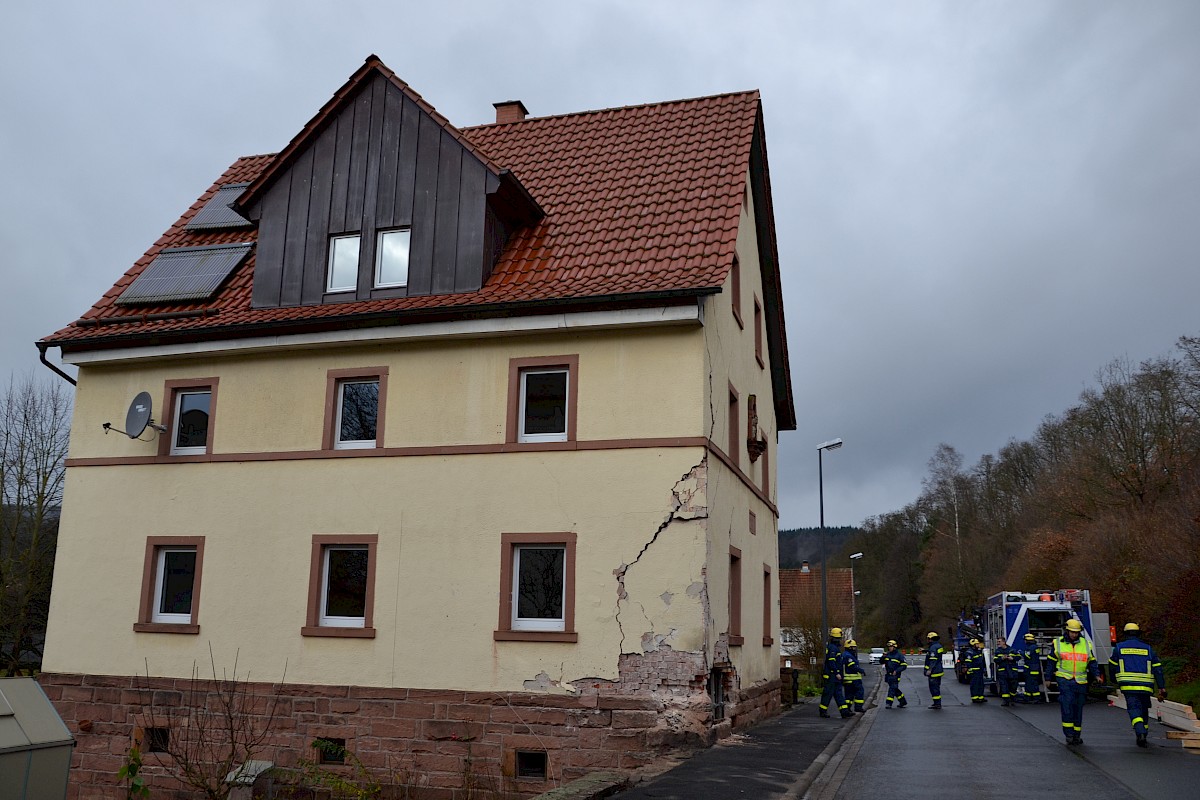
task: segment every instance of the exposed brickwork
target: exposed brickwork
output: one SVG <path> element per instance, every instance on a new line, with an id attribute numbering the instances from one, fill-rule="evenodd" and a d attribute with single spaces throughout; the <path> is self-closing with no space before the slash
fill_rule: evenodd
<path id="1" fill-rule="evenodd" d="M 779 684 L 777 680 L 731 694 L 726 723 L 715 727 L 704 686 L 707 675 L 702 655 L 674 652 L 665 647 L 651 654 L 622 656 L 622 680 L 578 682 L 579 695 L 474 692 L 339 686 L 246 684 L 252 718 L 264 725 L 273 702 L 276 715 L 266 753 L 259 755 L 285 767 L 316 755 L 309 745 L 315 737 L 345 738 L 349 749 L 369 768 L 421 783 L 425 798 L 450 797 L 463 788 L 466 766 L 471 763 L 478 779 L 529 797 L 599 769 L 633 769 L 647 765 L 672 748 L 711 745 L 723 727 L 742 728 L 779 711 Z M 210 690 L 213 684 L 185 679 L 100 676 L 43 673 L 38 680 L 79 743 L 74 752 L 69 800 L 124 797 L 115 777 L 131 744 L 149 722 L 164 723 L 147 715 L 154 709 L 187 712 L 196 690 Z M 550 780 L 514 780 L 514 754 L 520 749 L 547 751 Z M 161 755 L 147 754 L 143 773 L 155 788 L 155 797 L 186 798 L 166 776 Z"/>

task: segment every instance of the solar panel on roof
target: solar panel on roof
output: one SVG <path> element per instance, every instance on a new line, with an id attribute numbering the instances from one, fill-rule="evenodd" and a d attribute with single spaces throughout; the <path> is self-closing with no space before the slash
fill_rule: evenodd
<path id="1" fill-rule="evenodd" d="M 245 183 L 223 185 L 218 188 L 217 192 L 193 218 L 184 227 L 189 230 L 247 227 L 253 224 L 233 210 L 230 206 L 249 184 Z"/>
<path id="2" fill-rule="evenodd" d="M 115 302 L 124 305 L 160 303 L 171 301 L 207 300 L 251 250 L 252 243 L 232 244 L 162 250 Z"/>

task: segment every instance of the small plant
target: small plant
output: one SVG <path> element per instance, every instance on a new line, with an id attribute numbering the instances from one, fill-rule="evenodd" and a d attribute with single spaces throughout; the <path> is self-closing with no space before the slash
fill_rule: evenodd
<path id="1" fill-rule="evenodd" d="M 135 745 L 130 748 L 126 756 L 124 765 L 118 771 L 117 775 L 118 779 L 127 783 L 126 794 L 126 800 L 144 800 L 150 796 L 150 791 L 143 778 L 139 775 L 142 765 L 142 756 L 139 748 Z"/>
<path id="2" fill-rule="evenodd" d="M 332 800 L 369 800 L 382 797 L 383 785 L 366 767 L 356 755 L 337 742 L 328 739 L 318 738 L 312 742 L 312 746 L 327 763 L 333 762 L 346 764 L 352 768 L 353 775 L 345 776 L 326 768 L 316 761 L 304 759 L 300 761 L 303 785 L 321 787 L 329 790 Z"/>

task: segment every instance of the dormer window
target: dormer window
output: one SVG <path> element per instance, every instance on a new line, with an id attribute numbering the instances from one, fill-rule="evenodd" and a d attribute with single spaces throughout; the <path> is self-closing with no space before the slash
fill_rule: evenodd
<path id="1" fill-rule="evenodd" d="M 357 280 L 360 245 L 360 235 L 356 233 L 331 237 L 329 263 L 326 287 L 326 291 L 330 293 L 355 291 L 357 287 Z"/>
<path id="2" fill-rule="evenodd" d="M 406 229 L 379 232 L 377 245 L 374 288 L 398 288 L 407 286 L 408 276 L 410 230 Z"/>

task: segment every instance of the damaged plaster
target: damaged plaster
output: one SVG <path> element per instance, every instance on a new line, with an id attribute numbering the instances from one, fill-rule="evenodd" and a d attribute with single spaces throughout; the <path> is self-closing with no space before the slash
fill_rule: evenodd
<path id="1" fill-rule="evenodd" d="M 704 654 L 705 603 L 702 581 L 696 579 L 703 574 L 706 552 L 708 505 L 708 470 L 706 453 L 702 460 L 681 476 L 671 489 L 671 510 L 633 560 L 620 565 L 613 573 L 617 580 L 617 605 L 614 617 L 620 632 L 621 654 L 645 654 L 666 647 Z M 670 547 L 655 546 L 669 528 L 672 534 Z"/>

